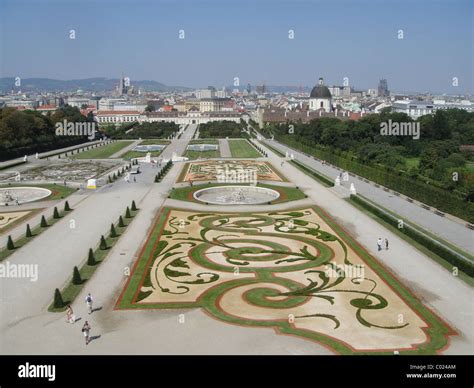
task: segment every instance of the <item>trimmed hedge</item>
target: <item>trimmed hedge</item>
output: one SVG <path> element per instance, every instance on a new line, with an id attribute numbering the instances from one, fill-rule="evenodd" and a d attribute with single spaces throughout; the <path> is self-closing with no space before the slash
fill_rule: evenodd
<path id="1" fill-rule="evenodd" d="M 333 151 L 303 144 L 296 140 L 287 136 L 283 136 L 278 139 L 279 141 L 308 154 L 315 156 L 341 168 L 370 180 L 376 183 L 387 187 L 426 204 L 470 222 L 474 224 L 474 203 L 465 201 L 460 195 L 425 183 L 417 179 L 411 178 L 402 173 L 398 173 L 388 168 L 375 167 L 363 164 L 356 161 L 337 154 Z"/>
<path id="2" fill-rule="evenodd" d="M 315 170 L 314 170 L 299 162 L 295 160 L 293 160 L 289 162 L 295 165 L 309 175 L 324 185 L 330 187 L 334 186 L 334 182 L 326 177 L 322 175 Z"/>
<path id="3" fill-rule="evenodd" d="M 368 211 L 397 229 L 435 254 L 439 256 L 468 275 L 472 277 L 474 276 L 474 262 L 465 257 L 458 254 L 435 242 L 430 238 L 411 226 L 407 225 L 400 229 L 398 227 L 399 220 L 395 217 L 387 213 L 363 199 L 357 195 L 351 195 L 350 200 L 361 206 Z"/>

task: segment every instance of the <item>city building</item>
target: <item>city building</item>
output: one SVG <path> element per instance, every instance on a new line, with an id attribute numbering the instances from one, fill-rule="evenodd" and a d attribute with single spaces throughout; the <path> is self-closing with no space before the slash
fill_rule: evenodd
<path id="1" fill-rule="evenodd" d="M 115 110 L 103 111 L 100 110 L 95 113 L 95 117 L 96 121 L 100 124 L 117 124 L 130 123 L 140 121 L 141 112 L 135 111 L 117 111 Z"/>
<path id="2" fill-rule="evenodd" d="M 431 101 L 423 101 L 407 99 L 405 100 L 398 100 L 392 103 L 392 110 L 395 112 L 405 113 L 412 118 L 416 119 L 421 116 L 435 113 L 439 109 L 451 109 L 456 108 L 465 110 L 469 112 L 474 112 L 474 103 L 468 100 L 456 101 L 435 100 Z"/>
<path id="3" fill-rule="evenodd" d="M 202 112 L 216 112 L 224 110 L 225 107 L 229 105 L 229 104 L 232 100 L 229 98 L 204 98 L 199 101 L 199 110 Z"/>
<path id="4" fill-rule="evenodd" d="M 325 86 L 323 78 L 319 78 L 318 83 L 311 91 L 310 95 L 309 106 L 309 111 L 314 111 L 322 109 L 326 112 L 330 112 L 332 109 L 332 96 L 327 86 Z"/>
<path id="5" fill-rule="evenodd" d="M 81 109 L 81 107 L 85 105 L 86 106 L 90 105 L 91 102 L 89 98 L 87 97 L 77 96 L 67 97 L 67 104 L 72 107 L 76 107 L 80 109 Z"/>
<path id="6" fill-rule="evenodd" d="M 382 79 L 379 81 L 378 88 L 378 96 L 381 97 L 387 97 L 391 94 L 390 93 L 388 89 L 388 84 L 386 79 Z"/>

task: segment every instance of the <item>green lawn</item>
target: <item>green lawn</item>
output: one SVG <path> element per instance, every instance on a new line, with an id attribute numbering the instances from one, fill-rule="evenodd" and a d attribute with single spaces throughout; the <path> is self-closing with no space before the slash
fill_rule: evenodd
<path id="1" fill-rule="evenodd" d="M 113 143 L 86 151 L 82 152 L 78 154 L 74 154 L 70 157 L 77 159 L 104 159 L 108 158 L 112 155 L 133 143 L 133 141 L 118 141 Z"/>
<path id="2" fill-rule="evenodd" d="M 169 145 L 170 143 L 170 141 L 169 140 L 157 139 L 145 139 L 140 142 L 139 145 L 151 145 L 160 144 Z"/>
<path id="3" fill-rule="evenodd" d="M 293 187 L 286 187 L 273 185 L 259 184 L 258 187 L 262 187 L 272 189 L 277 191 L 281 194 L 279 198 L 270 203 L 279 203 L 303 199 L 307 197 L 302 191 L 297 188 Z M 195 202 L 193 197 L 193 193 L 198 190 L 211 187 L 224 186 L 227 184 L 204 184 L 200 185 L 197 185 L 174 189 L 170 192 L 169 198 L 184 201 L 188 201 Z"/>
<path id="4" fill-rule="evenodd" d="M 260 153 L 246 140 L 228 140 L 229 146 L 231 151 L 232 157 L 241 158 L 256 158 L 261 157 Z"/>

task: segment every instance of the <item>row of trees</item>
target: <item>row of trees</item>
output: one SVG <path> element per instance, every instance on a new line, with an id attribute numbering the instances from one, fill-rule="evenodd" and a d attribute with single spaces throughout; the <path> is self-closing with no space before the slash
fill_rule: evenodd
<path id="1" fill-rule="evenodd" d="M 246 126 L 242 123 L 238 123 L 231 121 L 224 120 L 224 121 L 209 122 L 204 124 L 200 124 L 199 129 L 200 138 L 224 138 L 226 137 L 233 138 L 248 137 L 247 133 L 242 131 Z"/>
<path id="2" fill-rule="evenodd" d="M 457 109 L 443 111 L 437 111 L 434 115 L 420 117 L 416 122 L 404 114 L 385 111 L 378 115 L 369 115 L 358 121 L 342 121 L 331 118 L 316 119 L 306 124 L 301 123 L 273 125 L 265 127 L 262 131 L 267 135 L 274 135 L 276 139 L 333 164 L 416 199 L 436 208 L 474 223 L 474 173 L 472 167 L 474 159 L 472 153 L 459 151 L 462 144 L 474 144 L 474 114 Z M 381 123 L 390 121 L 394 122 L 420 123 L 420 136 L 417 140 L 411 136 L 385 136 L 381 134 Z"/>
<path id="3" fill-rule="evenodd" d="M 17 157 L 38 152 L 43 152 L 58 148 L 65 147 L 84 142 L 88 140 L 86 136 L 57 136 L 55 132 L 55 124 L 64 120 L 71 122 L 82 122 L 93 121 L 93 116 L 85 117 L 80 113 L 78 108 L 66 106 L 46 115 L 33 110 L 18 111 L 17 109 L 8 107 L 0 109 L 0 160 L 6 160 Z"/>
<path id="4" fill-rule="evenodd" d="M 145 122 L 140 124 L 137 122 L 119 126 L 114 125 L 114 124 L 102 127 L 100 128 L 108 137 L 116 139 L 157 138 L 166 139 L 175 134 L 179 131 L 179 125 L 173 122 Z"/>
<path id="5" fill-rule="evenodd" d="M 267 126 L 263 130 L 267 135 L 273 134 L 277 137 L 295 140 L 308 146 L 320 148 L 366 165 L 388 167 L 393 170 L 402 172 L 413 178 L 417 178 L 443 189 L 456 190 L 466 195 L 474 188 L 474 175 L 468 164 L 474 160 L 472 154 L 460 151 L 460 144 L 474 144 L 474 113 L 456 109 L 450 109 L 445 111 L 439 110 L 433 115 L 422 116 L 416 122 L 404 113 L 391 113 L 386 110 L 379 115 L 369 115 L 358 121 L 343 121 L 333 118 L 323 118 L 314 120 L 306 124 L 294 123 L 292 128 L 287 124 Z M 411 136 L 381 136 L 381 123 L 390 121 L 395 122 L 420 123 L 420 136 L 417 140 Z"/>

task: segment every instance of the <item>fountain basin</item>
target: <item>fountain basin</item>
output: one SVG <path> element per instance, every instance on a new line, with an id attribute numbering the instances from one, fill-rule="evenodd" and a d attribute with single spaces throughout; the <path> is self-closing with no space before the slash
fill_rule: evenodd
<path id="1" fill-rule="evenodd" d="M 159 144 L 156 144 L 152 145 L 137 145 L 137 146 L 133 148 L 133 151 L 146 153 L 147 152 L 160 151 L 167 147 L 166 146 L 166 145 Z"/>
<path id="2" fill-rule="evenodd" d="M 17 199 L 20 204 L 30 202 L 36 201 L 47 197 L 52 194 L 51 190 L 43 188 L 35 187 L 6 187 L 4 188 L 0 188 L 0 205 L 11 205 L 16 204 Z"/>
<path id="3" fill-rule="evenodd" d="M 211 204 L 222 205 L 244 205 L 261 204 L 276 200 L 280 197 L 280 193 L 278 191 L 266 188 L 255 186 L 243 186 L 233 185 L 231 186 L 218 186 L 206 188 L 194 192 L 193 197 L 198 201 Z"/>
<path id="4" fill-rule="evenodd" d="M 207 151 L 215 151 L 218 149 L 218 145 L 216 144 L 192 144 L 187 146 L 187 150 L 192 151 L 202 151 L 200 152 Z"/>

